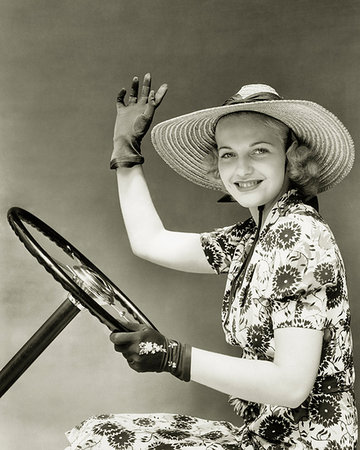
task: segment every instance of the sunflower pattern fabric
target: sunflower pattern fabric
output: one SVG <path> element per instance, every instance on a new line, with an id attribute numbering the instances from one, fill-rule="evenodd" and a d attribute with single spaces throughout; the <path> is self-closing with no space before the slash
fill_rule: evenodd
<path id="1" fill-rule="evenodd" d="M 250 262 L 234 295 L 232 286 L 253 242 L 256 226 L 252 219 L 240 224 L 203 234 L 202 241 L 209 262 L 217 273 L 227 273 L 228 277 L 223 301 L 222 314 L 223 329 L 228 343 L 241 347 L 244 358 L 272 361 L 275 353 L 274 328 L 298 327 L 324 331 L 323 348 L 318 375 L 312 392 L 303 404 L 295 409 L 250 403 L 237 398 L 229 398 L 236 412 L 244 418 L 244 426 L 251 434 L 254 448 L 270 448 L 355 449 L 357 436 L 357 416 L 354 398 L 354 376 L 353 353 L 348 296 L 343 262 L 332 232 L 315 210 L 302 202 L 296 191 L 288 191 L 269 213 Z"/>
<path id="2" fill-rule="evenodd" d="M 235 450 L 241 448 L 242 434 L 240 429 L 225 421 L 210 421 L 185 415 L 162 414 L 122 414 L 102 415 L 89 418 L 66 434 L 72 445 L 65 450 L 83 450 L 87 449 L 96 450 L 193 450 L 199 449 L 204 450 Z"/>
<path id="3" fill-rule="evenodd" d="M 343 261 L 330 229 L 315 210 L 302 202 L 296 191 L 290 191 L 282 197 L 269 214 L 247 267 L 239 278 L 239 273 L 254 242 L 257 227 L 252 219 L 201 235 L 202 244 L 209 263 L 218 274 L 228 274 L 222 308 L 222 321 L 226 339 L 230 345 L 238 346 L 244 358 L 272 361 L 275 353 L 274 329 L 284 327 L 299 327 L 324 331 L 323 349 L 319 371 L 314 387 L 306 401 L 296 409 L 252 403 L 230 396 L 230 403 L 242 418 L 244 424 L 238 428 L 227 422 L 210 421 L 183 415 L 161 414 L 117 414 L 92 417 L 67 433 L 70 445 L 66 450 L 187 450 L 258 450 L 262 449 L 275 450 L 291 449 L 298 450 L 356 450 L 357 432 L 357 415 L 354 397 L 354 371 L 349 306 Z"/>

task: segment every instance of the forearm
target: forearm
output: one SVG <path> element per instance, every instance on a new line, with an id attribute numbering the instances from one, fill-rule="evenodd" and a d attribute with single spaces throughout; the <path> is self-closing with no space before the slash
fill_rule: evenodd
<path id="1" fill-rule="evenodd" d="M 185 233 L 166 230 L 153 204 L 141 166 L 144 160 L 140 149 L 141 140 L 149 129 L 155 110 L 160 104 L 167 90 L 167 84 L 161 85 L 157 92 L 150 90 L 151 82 L 151 74 L 145 74 L 143 85 L 139 98 L 139 84 L 137 76 L 133 78 L 128 105 L 126 107 L 124 99 L 127 90 L 122 88 L 117 98 L 117 115 L 114 130 L 114 146 L 112 154 L 110 167 L 116 170 L 120 203 L 124 221 L 131 247 L 135 255 L 152 262 L 166 267 L 187 272 L 213 273 L 202 249 L 199 234 L 195 233 Z"/>
<path id="2" fill-rule="evenodd" d="M 151 198 L 143 172 L 142 166 L 137 165 L 131 168 L 117 168 L 117 176 L 120 204 L 131 248 L 135 255 L 154 263 L 173 269 L 187 272 L 206 273 L 214 273 L 206 259 L 197 233 L 186 233 L 166 230 L 158 214 Z"/>
<path id="3" fill-rule="evenodd" d="M 130 243 L 134 253 L 138 254 L 142 252 L 145 245 L 150 244 L 156 237 L 160 233 L 164 231 L 164 226 L 155 208 L 145 179 L 141 165 L 137 165 L 131 168 L 118 168 L 116 172 L 117 176 L 118 191 L 120 204 L 123 217 Z"/>
<path id="4" fill-rule="evenodd" d="M 192 350 L 191 373 L 191 380 L 199 383 L 224 393 L 235 396 L 248 401 L 264 404 L 271 404 L 289 407 L 295 407 L 302 402 L 296 387 L 296 380 L 292 380 L 290 372 L 270 361 L 252 360 L 229 356 L 193 348 Z"/>

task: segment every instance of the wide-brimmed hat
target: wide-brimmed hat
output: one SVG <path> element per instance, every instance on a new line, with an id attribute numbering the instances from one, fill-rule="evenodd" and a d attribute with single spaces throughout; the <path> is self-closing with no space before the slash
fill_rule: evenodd
<path id="1" fill-rule="evenodd" d="M 204 187 L 217 190 L 225 189 L 220 180 L 216 180 L 208 175 L 208 164 L 204 161 L 210 151 L 216 149 L 215 134 L 216 125 L 221 116 L 240 111 L 251 111 L 265 114 L 283 122 L 292 130 L 300 142 L 313 150 L 315 158 L 319 165 L 320 171 L 319 192 L 327 190 L 340 182 L 349 173 L 354 161 L 354 146 L 353 141 L 348 131 L 339 119 L 325 108 L 313 102 L 305 100 L 285 100 L 272 87 L 263 84 L 253 84 L 244 86 L 222 106 L 204 109 L 187 114 L 162 122 L 154 127 L 151 134 L 151 139 L 156 150 L 165 162 L 180 175 L 193 182 Z"/>

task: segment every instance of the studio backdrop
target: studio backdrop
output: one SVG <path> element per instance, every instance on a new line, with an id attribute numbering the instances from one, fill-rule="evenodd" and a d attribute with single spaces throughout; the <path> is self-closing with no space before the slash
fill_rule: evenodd
<path id="1" fill-rule="evenodd" d="M 135 257 L 130 249 L 118 202 L 115 173 L 109 170 L 116 97 L 121 87 L 129 88 L 132 76 L 151 72 L 155 89 L 166 81 L 170 89 L 156 115 L 154 123 L 198 109 L 221 104 L 244 84 L 265 83 L 272 85 L 286 98 L 313 100 L 333 111 L 346 125 L 359 147 L 360 95 L 359 31 L 360 7 L 358 1 L 312 0 L 173 0 L 2 0 L 0 6 L 0 322 L 0 365 L 4 365 L 65 299 L 66 292 L 25 249 L 10 228 L 6 217 L 8 209 L 16 205 L 32 212 L 54 228 L 89 258 L 135 302 L 164 334 L 207 350 L 236 354 L 225 342 L 220 322 L 220 309 L 225 280 L 223 276 L 187 274 L 159 267 Z M 0 400 L 0 448 L 6 450 L 63 449 L 67 444 L 63 433 L 92 414 L 127 412 L 174 412 L 241 423 L 227 403 L 227 396 L 194 383 L 184 383 L 166 374 L 138 374 L 130 370 L 120 354 L 115 353 L 109 339 L 109 331 L 87 312 L 81 312 L 64 330 Z M 173 230 L 200 232 L 235 223 L 248 217 L 248 212 L 233 204 L 217 204 L 218 194 L 187 182 L 169 168 L 155 153 L 147 136 L 143 145 L 146 174 L 154 202 L 166 227 Z M 360 319 L 359 236 L 359 163 L 357 158 L 353 170 L 343 183 L 329 192 L 320 195 L 320 211 L 333 230 L 346 264 L 351 302 L 356 368 L 360 371 L 360 337 L 358 323 Z"/>

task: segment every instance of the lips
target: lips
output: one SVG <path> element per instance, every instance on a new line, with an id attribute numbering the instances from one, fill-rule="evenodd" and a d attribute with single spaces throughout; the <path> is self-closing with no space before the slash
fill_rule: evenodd
<path id="1" fill-rule="evenodd" d="M 253 180 L 249 181 L 240 181 L 234 182 L 235 185 L 238 189 L 243 190 L 249 190 L 258 186 L 262 181 L 263 180 Z"/>

